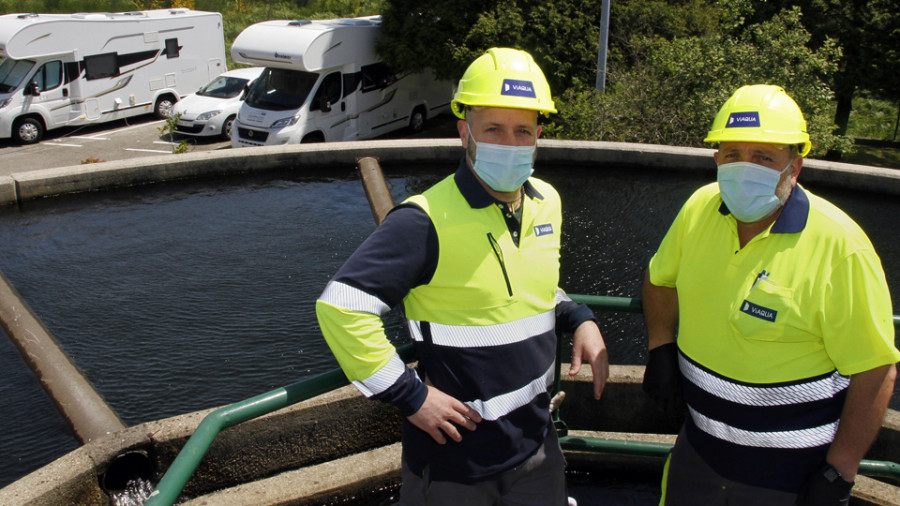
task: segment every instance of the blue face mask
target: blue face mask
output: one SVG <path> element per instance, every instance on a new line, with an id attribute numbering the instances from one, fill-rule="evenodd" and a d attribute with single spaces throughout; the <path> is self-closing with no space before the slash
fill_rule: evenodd
<path id="1" fill-rule="evenodd" d="M 533 163 L 536 146 L 509 146 L 475 141 L 469 128 L 469 135 L 471 142 L 475 142 L 475 159 L 472 163 L 474 171 L 480 179 L 492 189 L 499 192 L 509 192 L 517 190 L 533 174 Z"/>
<path id="2" fill-rule="evenodd" d="M 776 189 L 783 174 L 791 167 L 791 163 L 781 171 L 776 171 L 764 166 L 748 162 L 735 162 L 718 165 L 717 178 L 721 196 L 732 215 L 741 222 L 750 223 L 758 221 L 770 215 L 786 202 L 787 194 L 782 198 L 776 196 Z"/>

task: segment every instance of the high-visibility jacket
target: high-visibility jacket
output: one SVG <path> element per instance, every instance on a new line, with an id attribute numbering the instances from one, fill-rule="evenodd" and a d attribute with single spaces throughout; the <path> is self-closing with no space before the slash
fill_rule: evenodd
<path id="1" fill-rule="evenodd" d="M 322 330 L 348 377 L 367 395 L 397 404 L 405 416 L 414 413 L 424 400 L 424 380 L 477 410 L 484 418 L 473 433 L 461 428 L 462 441 L 438 446 L 429 435 L 406 422 L 403 429 L 404 459 L 415 473 L 428 466 L 430 478 L 473 482 L 514 468 L 535 452 L 551 427 L 547 389 L 553 378 L 557 325 L 567 332 L 593 316 L 588 308 L 571 302 L 558 288 L 561 215 L 558 193 L 549 185 L 532 177 L 526 184 L 520 224 L 482 189 L 463 161 L 458 172 L 395 209 L 330 282 L 316 306 Z M 378 317 L 398 302 L 401 296 L 419 361 L 418 374 L 403 366 L 384 337 Z"/>

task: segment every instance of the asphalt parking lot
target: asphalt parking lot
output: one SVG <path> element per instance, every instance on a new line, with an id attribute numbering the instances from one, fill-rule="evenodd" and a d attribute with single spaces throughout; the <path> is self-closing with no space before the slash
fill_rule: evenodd
<path id="1" fill-rule="evenodd" d="M 172 138 L 159 132 L 166 122 L 148 115 L 113 122 L 76 128 L 62 128 L 46 132 L 41 142 L 31 145 L 19 145 L 8 139 L 0 139 L 0 176 L 30 170 L 75 166 L 82 164 L 172 154 L 182 141 L 186 142 L 188 151 L 202 151 L 224 149 L 231 149 L 230 142 L 219 138 L 196 138 L 177 134 Z M 381 138 L 418 137 L 456 137 L 455 118 L 450 114 L 444 114 L 428 120 L 422 132 L 411 136 L 404 128 Z"/>
<path id="2" fill-rule="evenodd" d="M 9 139 L 0 139 L 0 176 L 27 170 L 62 167 L 90 163 L 171 154 L 183 138 L 189 143 L 189 150 L 230 149 L 230 142 L 220 139 L 197 139 L 179 136 L 172 140 L 158 132 L 166 123 L 150 115 L 77 128 L 62 128 L 46 132 L 44 138 L 38 143 L 30 145 L 19 145 Z"/>

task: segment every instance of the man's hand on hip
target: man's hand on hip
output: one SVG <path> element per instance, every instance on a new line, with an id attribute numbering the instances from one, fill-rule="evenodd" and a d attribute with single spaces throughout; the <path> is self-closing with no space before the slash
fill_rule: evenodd
<path id="1" fill-rule="evenodd" d="M 424 402 L 417 412 L 408 417 L 409 421 L 422 430 L 429 434 L 438 444 L 446 444 L 445 434 L 457 443 L 463 439 L 456 426 L 461 426 L 471 431 L 476 430 L 476 423 L 481 422 L 481 415 L 476 411 L 465 404 L 433 387 L 428 385 L 428 393 Z"/>

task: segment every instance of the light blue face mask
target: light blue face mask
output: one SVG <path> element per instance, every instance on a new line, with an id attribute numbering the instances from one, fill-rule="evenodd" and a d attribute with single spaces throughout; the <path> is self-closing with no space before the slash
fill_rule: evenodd
<path id="1" fill-rule="evenodd" d="M 717 178 L 721 196 L 733 216 L 741 222 L 750 223 L 758 221 L 770 215 L 786 202 L 788 193 L 782 199 L 776 195 L 776 190 L 781 177 L 791 166 L 790 162 L 782 171 L 776 171 L 767 167 L 749 162 L 735 162 L 718 165 Z"/>
<path id="2" fill-rule="evenodd" d="M 471 142 L 475 142 L 475 159 L 472 163 L 474 171 L 480 179 L 492 189 L 499 192 L 509 192 L 517 190 L 533 173 L 533 164 L 536 145 L 524 146 L 509 146 L 475 141 L 469 127 L 469 135 Z"/>

